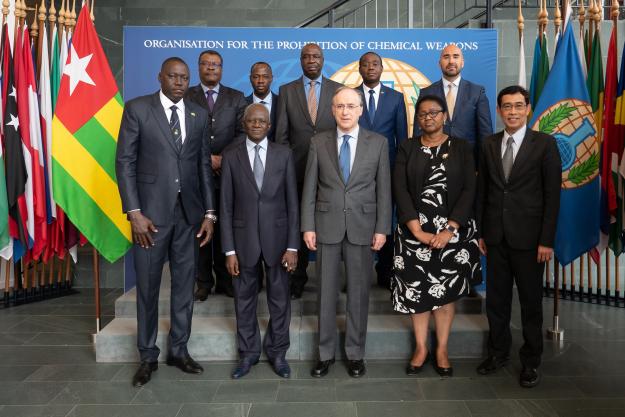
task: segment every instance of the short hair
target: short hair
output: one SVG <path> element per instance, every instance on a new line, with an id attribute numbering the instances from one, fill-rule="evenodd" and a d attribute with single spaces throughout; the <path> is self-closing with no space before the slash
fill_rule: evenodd
<path id="1" fill-rule="evenodd" d="M 270 117 L 269 112 L 265 106 L 266 105 L 264 105 L 260 103 L 252 103 L 245 107 L 242 120 L 245 121 L 251 110 L 259 106 L 263 108 L 267 114 L 268 122 L 269 122 Z"/>
<path id="2" fill-rule="evenodd" d="M 360 99 L 360 105 L 364 107 L 364 98 L 362 93 L 357 89 L 348 86 L 342 85 L 344 86 L 339 87 L 334 93 L 332 97 L 332 102 L 337 95 L 343 91 L 350 90 L 357 94 L 357 95 Z"/>
<path id="3" fill-rule="evenodd" d="M 260 61 L 253 63 L 250 69 L 250 74 L 253 72 L 255 67 L 257 66 L 264 65 L 268 68 L 270 73 L 272 73 L 272 69 L 269 63 L 263 61 Z"/>
<path id="4" fill-rule="evenodd" d="M 526 106 L 530 103 L 529 97 L 529 93 L 524 87 L 517 85 L 513 85 L 504 88 L 500 91 L 497 97 L 497 107 L 501 107 L 501 101 L 504 95 L 511 95 L 519 93 L 519 94 L 523 95 Z"/>
<path id="5" fill-rule="evenodd" d="M 359 65 L 362 65 L 362 62 L 365 56 L 370 54 L 375 56 L 379 59 L 381 64 L 383 63 L 382 57 L 378 54 L 377 53 L 372 51 L 369 51 L 365 53 L 359 58 Z"/>
<path id="6" fill-rule="evenodd" d="M 207 54 L 214 55 L 218 56 L 219 57 L 222 64 L 223 64 L 223 58 L 221 54 L 218 51 L 214 50 L 205 50 L 201 52 L 198 57 L 198 64 L 200 61 L 202 56 Z"/>
<path id="7" fill-rule="evenodd" d="M 310 43 L 305 44 L 300 51 L 300 58 L 303 51 L 306 47 L 313 46 L 319 49 L 321 53 L 321 54 L 323 58 L 323 50 L 318 44 L 313 42 L 308 42 Z"/>
<path id="8" fill-rule="evenodd" d="M 428 94 L 427 95 L 419 96 L 415 108 L 415 112 L 417 112 L 418 113 L 420 106 L 423 102 L 430 101 L 436 102 L 442 109 L 446 114 L 448 111 L 446 103 L 446 101 L 438 95 Z"/>
<path id="9" fill-rule="evenodd" d="M 189 69 L 189 68 L 187 64 L 183 59 L 179 57 L 173 56 L 174 57 L 169 57 L 164 60 L 161 65 L 161 69 L 159 70 L 163 71 L 166 65 L 172 62 L 177 62 L 182 64 L 186 66 L 188 71 Z"/>

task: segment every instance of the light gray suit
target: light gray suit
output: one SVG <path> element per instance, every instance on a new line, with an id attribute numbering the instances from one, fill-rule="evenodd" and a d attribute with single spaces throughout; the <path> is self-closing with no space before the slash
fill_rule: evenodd
<path id="1" fill-rule="evenodd" d="M 347 306 L 345 350 L 348 360 L 359 360 L 363 358 L 366 338 L 369 292 L 373 262 L 372 241 L 374 233 L 390 235 L 392 213 L 391 204 L 390 172 L 387 140 L 383 136 L 360 128 L 357 140 L 355 157 L 348 181 L 345 185 L 339 166 L 337 130 L 323 132 L 312 137 L 306 169 L 301 208 L 301 231 L 316 231 L 317 245 L 317 264 L 316 268 L 319 284 L 318 298 L 319 314 L 319 360 L 324 361 L 333 358 L 336 350 L 336 306 L 340 277 L 340 260 L 344 260 L 347 279 Z"/>

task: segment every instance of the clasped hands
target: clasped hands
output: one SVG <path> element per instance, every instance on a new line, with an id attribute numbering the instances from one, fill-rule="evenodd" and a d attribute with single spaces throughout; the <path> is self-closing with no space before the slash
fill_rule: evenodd
<path id="1" fill-rule="evenodd" d="M 453 233 L 445 229 L 435 234 L 422 231 L 422 230 L 414 234 L 415 238 L 420 242 L 430 247 L 430 249 L 442 249 L 446 247 L 446 246 L 453 237 Z"/>

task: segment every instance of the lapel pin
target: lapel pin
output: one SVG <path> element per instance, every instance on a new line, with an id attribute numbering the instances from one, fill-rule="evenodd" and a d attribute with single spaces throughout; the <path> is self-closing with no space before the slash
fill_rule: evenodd
<path id="1" fill-rule="evenodd" d="M 197 115 L 193 112 L 190 113 L 192 117 L 195 117 Z"/>

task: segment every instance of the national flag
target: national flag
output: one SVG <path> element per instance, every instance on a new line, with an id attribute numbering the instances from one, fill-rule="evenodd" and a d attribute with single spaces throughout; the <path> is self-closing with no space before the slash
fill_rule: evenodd
<path id="1" fill-rule="evenodd" d="M 615 218 L 615 223 L 611 224 L 610 235 L 610 242 L 615 241 L 614 246 L 610 245 L 611 247 L 616 248 L 615 254 L 618 254 L 618 243 L 616 241 L 617 237 L 620 241 L 621 249 L 621 254 L 624 250 L 625 242 L 624 230 L 625 222 L 625 154 L 621 154 L 619 161 L 619 166 L 617 180 L 615 181 L 617 201 L 617 210 Z M 619 79 L 617 87 L 615 107 L 615 125 L 616 135 L 622 140 L 625 136 L 625 60 L 621 60 Z M 625 43 L 622 50 L 625 54 Z"/>
<path id="2" fill-rule="evenodd" d="M 115 173 L 115 156 L 116 144 L 123 108 L 123 103 L 89 14 L 88 7 L 81 10 L 71 44 L 69 56 L 64 68 L 53 123 L 53 148 L 52 153 L 54 194 L 58 205 L 63 209 L 72 222 L 104 258 L 112 262 L 124 255 L 131 245 L 130 225 L 122 211 Z"/>
<path id="3" fill-rule="evenodd" d="M 0 143 L 0 257 L 8 260 L 12 257 L 13 249 L 12 239 L 10 235 L 9 226 L 9 207 L 5 169 L 4 152 L 4 138 Z M 2 39 L 0 45 L 1 50 L 0 57 L 1 61 L 0 66 L 0 71 L 4 70 L 4 58 L 5 36 L 9 37 L 4 29 L 2 32 Z M 6 99 L 0 94 L 1 105 L 0 106 L 0 111 L 4 112 L 4 103 Z M 0 127 L 0 133 L 4 134 L 3 123 Z M 2 79 L 6 79 L 6 74 L 2 72 Z"/>
<path id="4" fill-rule="evenodd" d="M 519 60 L 518 81 L 518 85 L 522 86 L 522 87 L 526 88 L 527 84 L 527 80 L 525 66 L 525 62 L 524 39 L 524 34 L 521 30 L 519 45 Z"/>
<path id="5" fill-rule="evenodd" d="M 598 216 L 599 186 L 599 148 L 598 133 L 576 46 L 571 24 L 567 25 L 554 58 L 554 63 L 534 112 L 530 125 L 535 129 L 551 134 L 556 138 L 562 161 L 562 183 L 560 208 L 556 233 L 555 253 L 561 265 L 566 265 L 598 244 L 599 220 Z"/>
<path id="6" fill-rule="evenodd" d="M 538 35 L 535 48 L 534 55 L 532 75 L 530 87 L 530 101 L 534 109 L 542 93 L 544 86 L 549 74 L 549 63 L 546 34 L 543 32 Z"/>

